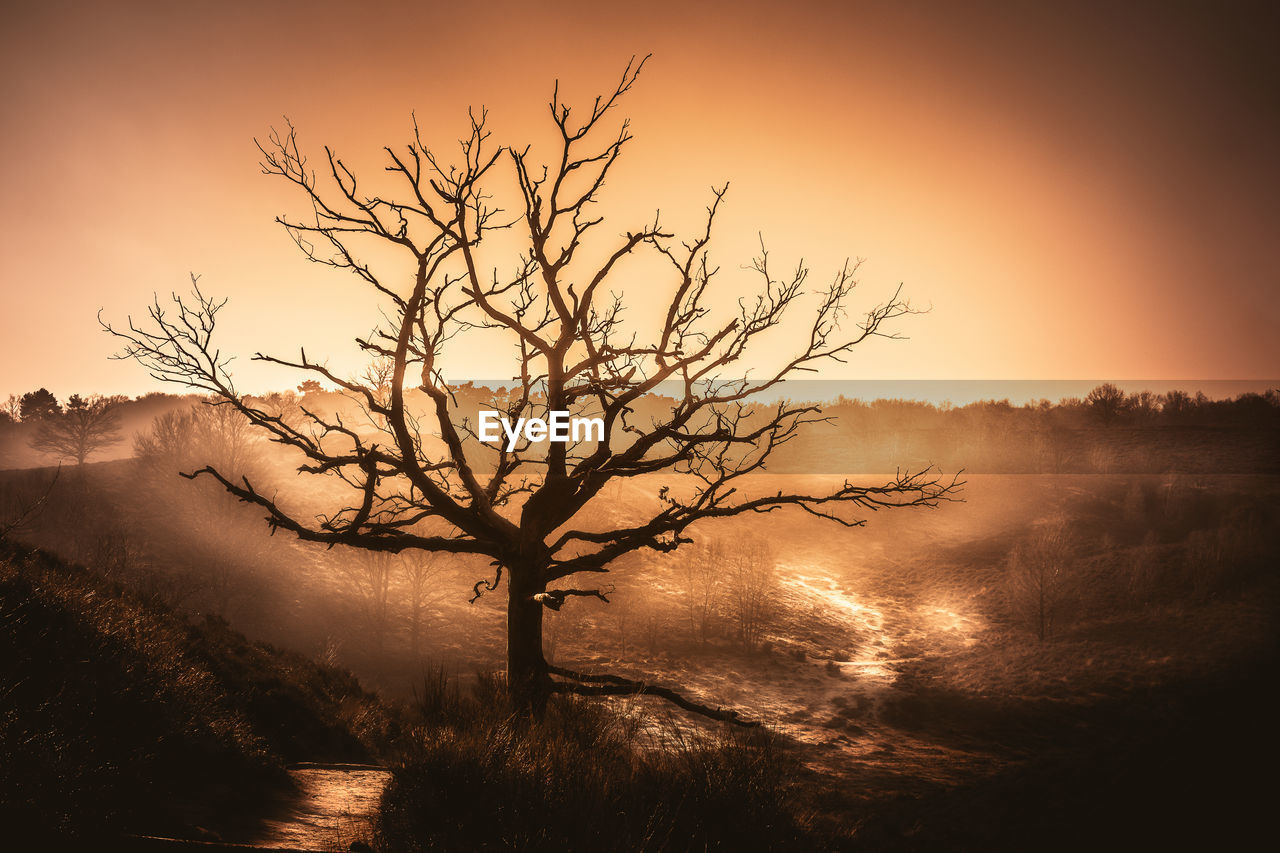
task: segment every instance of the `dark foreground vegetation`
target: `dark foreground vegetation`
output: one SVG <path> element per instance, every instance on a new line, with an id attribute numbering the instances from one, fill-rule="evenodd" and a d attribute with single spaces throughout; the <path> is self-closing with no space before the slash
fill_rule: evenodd
<path id="1" fill-rule="evenodd" d="M 369 760 L 393 733 L 384 709 L 348 673 L 269 646 L 253 643 L 216 617 L 192 621 L 154 597 L 141 595 L 84 568 L 65 563 L 47 554 L 0 541 L 0 815 L 6 839 L 45 849 L 62 841 L 101 839 L 128 832 L 181 833 L 228 830 L 238 817 L 249 821 L 290 789 L 285 763 L 300 760 Z"/>
<path id="2" fill-rule="evenodd" d="M 667 716 L 654 719 L 640 709 L 623 709 L 573 697 L 555 697 L 543 719 L 531 722 L 512 717 L 506 710 L 501 679 L 480 677 L 469 696 L 437 669 L 427 679 L 416 703 L 422 721 L 386 791 L 375 833 L 381 850 L 698 850 L 797 849 L 812 846 L 814 836 L 795 807 L 797 762 L 775 735 L 763 730 L 701 729 Z"/>
<path id="3" fill-rule="evenodd" d="M 194 621 L 163 602 L 37 550 L 3 542 L 0 547 L 0 688 L 6 701 L 0 723 L 0 814 L 8 839 L 45 848 L 73 845 L 95 850 L 130 832 L 210 839 L 242 834 L 290 793 L 285 763 L 304 761 L 353 762 L 390 759 L 395 771 L 372 835 L 380 850 L 454 850 L 745 849 L 759 842 L 779 849 L 798 845 L 806 835 L 790 805 L 794 763 L 767 732 L 709 732 L 573 699 L 556 700 L 539 722 L 522 721 L 509 714 L 502 677 L 481 675 L 469 692 L 434 668 L 410 705 L 386 708 L 348 673 L 244 638 L 216 616 Z"/>

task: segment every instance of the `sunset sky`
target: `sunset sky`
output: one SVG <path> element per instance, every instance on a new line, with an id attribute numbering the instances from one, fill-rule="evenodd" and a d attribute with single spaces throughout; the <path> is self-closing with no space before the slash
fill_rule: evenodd
<path id="1" fill-rule="evenodd" d="M 0 29 L 3 98 L 0 217 L 0 396 L 46 386 L 61 398 L 75 391 L 139 393 L 158 388 L 136 364 L 107 361 L 114 342 L 97 330 L 96 311 L 117 322 L 198 273 L 207 291 L 230 298 L 221 347 L 239 355 L 236 374 L 245 389 L 289 386 L 299 380 L 250 366 L 252 352 L 331 354 L 337 373 L 359 368 L 349 338 L 369 331 L 378 311 L 355 280 L 308 264 L 272 217 L 306 210 L 286 185 L 260 175 L 253 140 L 288 116 L 313 154 L 328 143 L 355 166 L 376 173 L 381 145 L 406 143 L 412 110 L 442 152 L 464 131 L 468 105 L 486 105 L 500 144 L 545 140 L 547 100 L 556 77 L 571 104 L 611 88 L 630 55 L 654 55 L 624 108 L 637 137 L 609 185 L 611 235 L 650 221 L 656 208 L 675 226 L 696 223 L 714 183 L 733 182 L 717 241 L 727 301 L 756 284 L 744 271 L 760 233 L 783 268 L 803 257 L 820 283 L 848 256 L 861 257 L 866 306 L 901 283 L 913 302 L 933 309 L 902 326 L 910 341 L 877 343 L 830 377 L 950 379 L 1267 379 L 1280 375 L 1280 189 L 1277 12 L 1220 11 L 1222 4 L 1028 3 L 659 3 L 309 4 L 9 2 Z M 509 371 L 497 352 L 478 348 L 465 363 L 471 377 L 502 377 Z M 638 273 L 625 289 L 638 306 L 660 287 Z"/>

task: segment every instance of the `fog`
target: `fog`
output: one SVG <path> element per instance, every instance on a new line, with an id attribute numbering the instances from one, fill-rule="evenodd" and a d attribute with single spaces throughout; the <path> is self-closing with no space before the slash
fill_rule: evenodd
<path id="1" fill-rule="evenodd" d="M 811 772 L 840 783 L 844 798 L 885 803 L 926 791 L 964 790 L 1048 750 L 1063 706 L 1084 714 L 1246 667 L 1266 653 L 1274 635 L 1280 403 L 1273 394 L 1213 402 L 1193 394 L 1128 398 L 1116 413 L 1080 399 L 1015 406 L 999 401 L 944 408 L 910 401 L 832 401 L 825 410 L 835 421 L 778 452 L 776 463 L 739 483 L 743 495 L 799 490 L 815 494 L 846 482 L 883 483 L 890 460 L 962 471 L 960 494 L 932 509 L 864 511 L 852 528 L 791 508 L 695 524 L 688 543 L 669 553 L 639 551 L 614 562 L 597 595 L 571 598 L 547 612 L 542 643 L 549 663 L 577 671 L 607 670 L 647 683 L 677 685 L 700 702 L 738 709 L 777 732 Z M 309 544 L 265 525 L 262 510 L 239 503 L 210 478 L 180 476 L 207 464 L 248 480 L 296 517 L 324 518 L 350 503 L 348 487 L 337 478 L 298 475 L 299 457 L 254 433 L 235 410 L 193 397 L 155 397 L 124 404 L 134 429 L 114 460 L 0 472 L 0 508 L 12 539 L 38 546 L 161 602 L 191 621 L 223 620 L 249 636 L 350 670 L 388 702 L 414 701 L 433 672 L 464 687 L 504 667 L 506 599 L 486 558 L 421 552 L 378 553 Z M 652 475 L 613 483 L 571 522 L 580 530 L 603 530 L 636 523 L 661 510 L 663 491 L 688 489 L 687 475 Z M 322 405 L 341 411 L 344 398 L 313 389 L 274 399 L 284 414 Z M 660 699 L 605 699 L 629 715 L 670 715 Z M 34 423 L 6 426 L 3 446 L 22 462 Z M 705 726 L 690 715 L 680 726 Z"/>

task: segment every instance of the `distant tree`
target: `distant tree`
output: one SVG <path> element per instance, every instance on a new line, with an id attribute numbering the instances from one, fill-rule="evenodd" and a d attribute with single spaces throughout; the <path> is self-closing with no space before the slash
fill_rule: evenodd
<path id="1" fill-rule="evenodd" d="M 216 395 L 238 409 L 266 435 L 306 456 L 300 471 L 339 480 L 349 489 L 345 505 L 319 518 L 278 503 L 273 493 L 207 465 L 191 474 L 213 478 L 236 497 L 266 510 L 269 524 L 308 541 L 380 552 L 433 551 L 479 556 L 492 567 L 474 587 L 476 597 L 505 583 L 507 682 L 515 710 L 539 714 L 550 694 L 653 695 L 717 719 L 737 720 L 736 713 L 698 704 L 672 689 L 607 673 L 579 672 L 548 665 L 543 650 L 543 614 L 579 597 L 605 597 L 591 582 L 636 551 L 670 552 L 693 542 L 691 525 L 789 508 L 854 528 L 877 508 L 934 506 L 953 495 L 960 484 L 931 470 L 901 473 L 877 486 L 837 483 L 819 491 L 762 489 L 754 475 L 767 470 L 770 455 L 811 424 L 827 421 L 817 406 L 780 402 L 751 414 L 752 401 L 777 392 L 782 382 L 849 359 L 861 342 L 894 335 L 889 325 L 913 311 L 898 293 L 855 314 L 851 309 L 857 265 L 845 264 L 812 291 L 803 265 L 779 274 L 764 250 L 745 269 L 755 286 L 725 281 L 709 252 L 713 224 L 728 187 L 713 190 L 701 226 L 682 238 L 647 213 L 627 230 L 602 225 L 599 202 L 611 170 L 632 138 L 627 121 L 606 130 L 607 120 L 639 75 L 643 62 L 629 65 L 615 89 L 578 113 L 554 94 L 548 103 L 555 150 L 543 164 L 527 145 L 494 146 L 484 111 L 472 113 L 453 164 L 426 145 L 416 126 L 404 145 L 386 147 L 377 191 L 329 148 L 312 165 L 291 127 L 261 143 L 263 171 L 295 187 L 305 218 L 280 220 L 310 260 L 351 272 L 379 304 L 385 320 L 357 345 L 394 366 L 385 398 L 367 383 L 344 379 L 303 352 L 297 359 L 259 356 L 335 385 L 365 408 L 377 434 L 362 433 L 344 419 L 309 410 L 293 416 L 238 392 L 213 335 L 222 301 L 195 293 L 170 307 L 152 304 L 147 322 L 115 329 L 130 356 L 160 377 Z M 454 341 L 481 329 L 495 352 L 504 353 L 515 386 L 501 405 L 505 419 L 547 419 L 550 411 L 600 420 L 603 434 L 578 442 L 485 443 L 458 406 L 441 372 L 461 355 Z M 626 479 L 649 484 L 658 501 L 644 517 L 599 530 L 578 527 L 579 514 L 610 484 Z M 640 298 L 655 308 L 641 327 L 624 308 L 619 274 L 641 255 L 649 261 Z M 636 404 L 665 384 L 676 385 L 671 407 L 659 417 L 635 418 Z"/>
<path id="2" fill-rule="evenodd" d="M 261 397 L 247 397 L 246 401 L 250 402 L 256 411 L 261 411 L 272 420 L 290 428 L 297 428 L 307 421 L 307 417 L 302 410 L 296 393 L 291 391 L 284 392 L 271 392 Z"/>
<path id="3" fill-rule="evenodd" d="M 1041 641 L 1048 639 L 1063 615 L 1064 609 L 1074 591 L 1074 580 L 1071 570 L 1071 544 L 1068 524 L 1062 516 L 1055 516 L 1039 525 L 1035 531 L 1012 551 L 1009 558 L 1010 581 L 1013 604 L 1018 613 L 1030 623 Z"/>
<path id="4" fill-rule="evenodd" d="M 1090 412 L 1105 426 L 1111 425 L 1126 410 L 1128 401 L 1124 392 L 1114 384 L 1104 383 L 1091 390 L 1085 400 Z"/>
<path id="5" fill-rule="evenodd" d="M 255 435 L 248 420 L 232 406 L 200 404 L 185 410 L 172 410 L 156 417 L 149 431 L 137 435 L 134 440 L 134 454 L 145 466 L 162 476 L 173 476 L 182 470 L 190 468 L 197 461 L 217 460 L 218 467 L 243 475 L 248 474 L 259 459 Z"/>
<path id="6" fill-rule="evenodd" d="M 427 552 L 407 552 L 400 555 L 401 571 L 405 586 L 406 621 L 408 626 L 411 652 L 416 656 L 421 653 L 424 618 L 428 607 L 440 601 L 444 594 L 440 582 L 444 572 L 444 555 Z"/>
<path id="7" fill-rule="evenodd" d="M 57 414 L 46 414 L 39 417 L 39 428 L 30 443 L 35 450 L 58 457 L 74 459 L 78 465 L 83 464 L 91 454 L 121 441 L 118 407 L 127 398 L 94 396 L 88 398 L 72 395 L 64 412 Z"/>
<path id="8" fill-rule="evenodd" d="M 366 366 L 359 378 L 364 385 L 372 390 L 378 399 L 387 399 L 394 377 L 395 368 L 394 359 L 387 357 L 377 357 Z"/>
<path id="9" fill-rule="evenodd" d="M 1161 396 L 1161 412 L 1168 418 L 1176 420 L 1184 417 L 1194 408 L 1194 402 L 1187 392 L 1175 389 Z"/>
<path id="10" fill-rule="evenodd" d="M 55 396 L 43 387 L 37 390 L 23 395 L 20 401 L 20 408 L 21 420 L 28 421 L 37 420 L 61 413 L 61 407 Z"/>
<path id="11" fill-rule="evenodd" d="M 1272 401 L 1266 396 L 1253 392 L 1246 392 L 1236 397 L 1228 406 L 1228 417 L 1235 422 L 1243 424 L 1260 424 L 1265 422 L 1267 418 L 1272 412 Z"/>
<path id="12" fill-rule="evenodd" d="M 1143 423 L 1150 423 L 1160 412 L 1161 398 L 1152 392 L 1145 390 L 1130 395 L 1126 398 L 1125 409 L 1137 420 Z"/>
<path id="13" fill-rule="evenodd" d="M 726 585 L 726 600 L 729 618 L 735 628 L 740 642 L 748 649 L 754 649 L 759 644 L 765 630 L 772 624 L 780 609 L 778 595 L 779 591 L 775 556 L 768 542 L 758 538 L 747 538 L 736 543 L 728 553 L 725 561 Z"/>
<path id="14" fill-rule="evenodd" d="M 384 646 L 387 633 L 391 621 L 393 581 L 398 560 L 397 556 L 391 553 L 348 548 L 340 548 L 333 551 L 333 562 L 343 583 L 357 603 L 357 611 L 374 649 L 381 651 Z"/>
<path id="15" fill-rule="evenodd" d="M 368 388 L 374 399 L 384 406 L 389 405 L 390 400 L 391 386 L 394 379 L 395 364 L 393 358 L 382 356 L 378 356 L 371 361 L 355 381 Z M 386 418 L 376 412 L 371 412 L 373 419 L 380 428 L 386 428 Z"/>
<path id="16" fill-rule="evenodd" d="M 247 420 L 231 406 L 200 404 L 183 409 L 173 409 L 154 418 L 150 429 L 134 437 L 134 453 L 146 486 L 155 491 L 155 503 L 164 507 L 165 523 L 182 532 L 180 538 L 160 537 L 167 545 L 181 549 L 181 560 L 194 587 L 186 591 L 198 597 L 197 606 L 229 617 L 233 607 L 253 599 L 255 585 L 275 543 L 258 534 L 255 514 L 225 500 L 223 494 L 211 484 L 188 484 L 177 475 L 200 460 L 218 459 L 220 466 L 244 476 L 255 475 L 260 457 L 257 441 Z"/>
<path id="17" fill-rule="evenodd" d="M 725 545 L 719 540 L 712 540 L 687 549 L 678 559 L 678 569 L 691 637 L 697 641 L 706 644 L 719 606 L 726 574 L 725 569 L 728 559 Z"/>
<path id="18" fill-rule="evenodd" d="M 2 405 L 2 409 L 5 416 L 12 422 L 17 422 L 21 420 L 22 398 L 11 393 Z"/>
<path id="19" fill-rule="evenodd" d="M 297 386 L 297 390 L 299 394 L 304 395 L 319 393 L 323 390 L 319 381 L 314 379 L 306 379 Z"/>

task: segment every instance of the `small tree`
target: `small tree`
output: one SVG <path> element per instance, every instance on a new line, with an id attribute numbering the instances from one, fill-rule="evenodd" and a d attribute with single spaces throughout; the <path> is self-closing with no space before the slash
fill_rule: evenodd
<path id="1" fill-rule="evenodd" d="M 704 645 L 708 640 L 719 605 L 726 574 L 727 555 L 725 545 L 720 540 L 712 540 L 687 549 L 678 558 L 678 571 L 688 618 L 690 637 Z"/>
<path id="2" fill-rule="evenodd" d="M 1068 524 L 1062 516 L 1056 516 L 1039 525 L 1031 535 L 1011 552 L 1009 562 L 1011 589 L 1014 607 L 1032 626 L 1041 642 L 1051 636 L 1055 626 L 1060 620 L 1073 592 L 1074 580 L 1071 570 L 1071 544 Z"/>
<path id="3" fill-rule="evenodd" d="M 254 596 L 249 582 L 262 566 L 270 550 L 271 542 L 247 525 L 246 508 L 228 502 L 214 483 L 200 484 L 209 488 L 177 488 L 180 472 L 207 461 L 237 476 L 256 476 L 261 459 L 256 435 L 248 421 L 232 406 L 203 404 L 169 411 L 155 418 L 149 430 L 134 437 L 134 454 L 148 486 L 158 491 L 157 505 L 164 506 L 164 525 L 181 529 L 181 537 L 170 537 L 169 547 L 181 550 L 181 559 L 199 580 L 203 606 L 228 617 L 234 604 Z"/>
<path id="4" fill-rule="evenodd" d="M 757 647 L 766 629 L 772 624 L 780 608 L 778 595 L 779 591 L 775 556 L 767 541 L 753 537 L 740 542 L 728 553 L 725 562 L 726 586 L 726 599 L 729 617 L 736 629 L 739 641 L 749 650 Z"/>
<path id="5" fill-rule="evenodd" d="M 35 450 L 58 457 L 75 459 L 77 465 L 83 464 L 90 455 L 120 441 L 118 406 L 127 398 L 94 396 L 88 398 L 72 395 L 64 412 L 47 414 L 40 417 L 38 430 L 30 443 Z"/>
<path id="6" fill-rule="evenodd" d="M 411 651 L 415 655 L 420 655 L 424 618 L 427 608 L 441 600 L 443 595 L 440 584 L 444 571 L 444 555 L 428 552 L 412 551 L 401 554 L 401 572 L 405 586 L 408 625 Z"/>
<path id="7" fill-rule="evenodd" d="M 738 715 L 691 701 L 675 690 L 610 674 L 577 672 L 549 665 L 543 653 L 543 613 L 582 595 L 605 599 L 603 590 L 571 581 L 608 572 L 618 559 L 641 549 L 671 552 L 692 542 L 694 523 L 788 508 L 852 527 L 865 523 L 858 513 L 878 508 L 936 506 L 960 485 L 931 471 L 905 472 L 876 487 L 845 482 L 819 492 L 760 489 L 752 484 L 774 450 L 823 417 L 816 405 L 752 403 L 789 378 L 847 359 L 858 345 L 876 337 L 894 337 L 886 325 L 912 312 L 897 292 L 850 324 L 848 314 L 857 265 L 846 264 L 811 296 L 809 316 L 788 329 L 797 347 L 749 374 L 743 361 L 805 301 L 806 267 L 779 277 L 763 249 L 749 269 L 757 284 L 752 297 L 738 283 L 718 310 L 708 296 L 722 281 L 709 254 L 713 224 L 728 187 L 713 190 L 703 227 L 682 240 L 651 216 L 615 237 L 605 237 L 596 210 L 608 174 L 632 138 L 627 121 L 603 137 L 605 121 L 638 78 L 644 62 L 629 64 L 613 93 L 596 99 L 581 118 L 554 93 L 548 106 L 557 150 L 542 164 L 527 145 L 493 147 L 484 112 L 473 113 L 453 166 L 426 145 L 416 124 L 407 145 L 383 148 L 385 180 L 375 189 L 328 148 L 315 171 L 291 127 L 261 143 L 263 171 L 293 185 L 303 198 L 306 219 L 279 219 L 309 259 L 351 272 L 383 306 L 386 322 L 357 344 L 372 357 L 392 360 L 392 382 L 385 398 L 363 381 L 343 379 L 303 353 L 296 359 L 256 356 L 306 372 L 339 388 L 364 407 L 376 432 L 361 432 L 342 420 L 306 410 L 295 420 L 238 392 L 213 337 L 222 301 L 206 298 L 193 283 L 193 301 L 175 296 L 172 308 L 153 302 L 148 323 L 119 329 L 104 324 L 154 376 L 202 390 L 232 404 L 272 439 L 304 454 L 303 472 L 340 478 L 352 490 L 349 504 L 319 518 L 292 512 L 253 484 L 206 465 L 190 475 L 212 477 L 236 497 L 264 509 L 269 525 L 313 542 L 384 552 L 418 550 L 483 556 L 494 572 L 474 585 L 475 598 L 506 583 L 508 686 L 517 709 L 537 713 L 552 692 L 592 695 L 652 694 L 721 720 Z M 459 335 L 481 329 L 510 352 L 515 388 L 492 405 L 512 423 L 557 412 L 601 419 L 604 436 L 580 442 L 483 444 L 442 376 L 442 361 Z M 579 526 L 580 513 L 623 478 L 648 478 L 659 504 L 642 519 L 601 530 Z M 670 274 L 666 284 L 646 274 L 643 299 L 660 301 L 652 328 L 632 328 L 624 314 L 618 271 L 641 252 Z M 670 405 L 636 418 L 637 406 L 661 393 Z M 487 252 L 508 250 L 515 241 L 519 249 L 494 263 Z"/>
<path id="8" fill-rule="evenodd" d="M 392 590 L 398 559 L 393 553 L 346 548 L 334 550 L 332 561 L 346 587 L 356 601 L 361 621 L 373 642 L 374 648 L 380 651 L 384 647 L 386 635 L 391 622 Z"/>
<path id="9" fill-rule="evenodd" d="M 208 463 L 239 476 L 253 474 L 261 459 L 258 444 L 258 435 L 248 420 L 233 406 L 203 403 L 184 409 L 175 409 L 156 417 L 148 431 L 134 436 L 134 453 L 145 469 L 165 478 L 174 477 L 181 471 L 199 463 Z"/>

